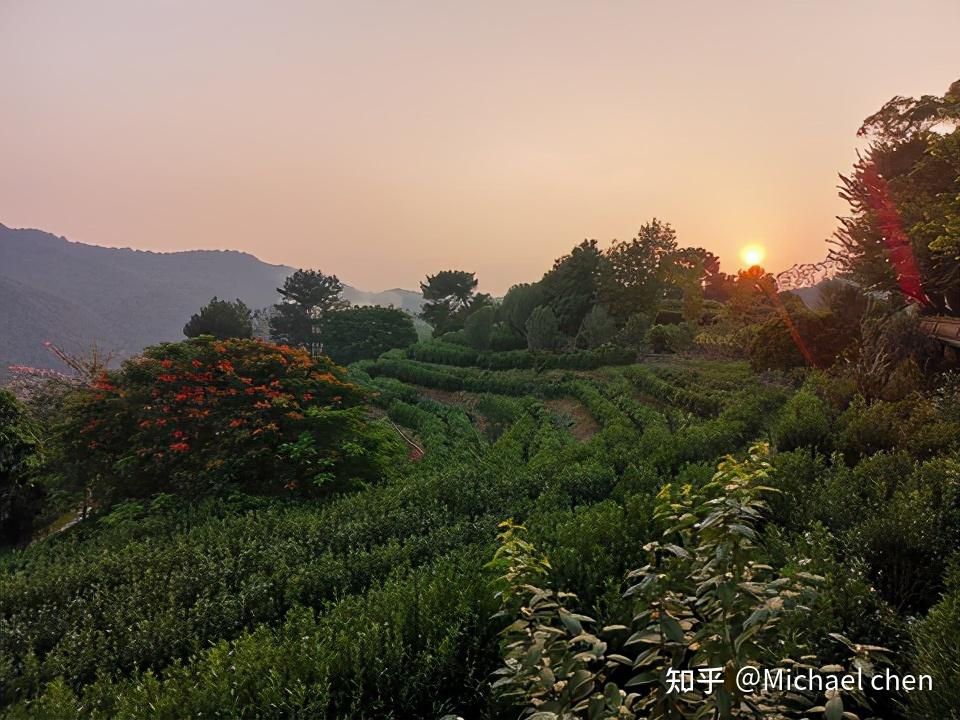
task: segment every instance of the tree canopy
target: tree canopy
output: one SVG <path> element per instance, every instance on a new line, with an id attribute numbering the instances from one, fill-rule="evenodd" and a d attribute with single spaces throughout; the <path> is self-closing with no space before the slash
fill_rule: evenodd
<path id="1" fill-rule="evenodd" d="M 421 318 L 432 327 L 437 335 L 463 328 L 463 324 L 470 310 L 490 302 L 490 296 L 476 293 L 478 281 L 473 272 L 450 270 L 444 270 L 428 277 L 420 286 L 425 302 L 421 312 Z"/>
<path id="2" fill-rule="evenodd" d="M 336 363 L 347 364 L 363 359 L 373 359 L 390 349 L 407 347 L 418 340 L 412 317 L 402 310 L 391 307 L 371 306 L 357 306 L 333 313 L 329 316 L 324 333 L 324 350 Z"/>
<path id="3" fill-rule="evenodd" d="M 960 81 L 955 82 L 942 97 L 926 95 L 918 99 L 895 97 L 864 121 L 859 133 L 871 142 L 849 176 L 842 177 L 841 195 L 851 209 L 835 234 L 832 255 L 855 280 L 869 290 L 885 291 L 929 306 L 939 312 L 960 313 Z"/>
<path id="4" fill-rule="evenodd" d="M 239 338 L 248 338 L 252 336 L 253 328 L 251 310 L 240 300 L 231 301 L 219 300 L 215 295 L 208 304 L 202 308 L 198 314 L 194 314 L 184 327 L 183 332 L 186 337 L 196 337 L 202 335 L 210 335 L 218 339 Z"/>
<path id="5" fill-rule="evenodd" d="M 336 275 L 327 275 L 320 271 L 299 269 L 285 280 L 283 287 L 276 289 L 282 298 L 281 302 L 273 307 L 275 311 L 269 321 L 271 340 L 306 349 L 312 354 L 320 353 L 323 342 L 323 330 L 330 314 L 348 307 L 349 303 L 342 298 L 343 285 Z"/>

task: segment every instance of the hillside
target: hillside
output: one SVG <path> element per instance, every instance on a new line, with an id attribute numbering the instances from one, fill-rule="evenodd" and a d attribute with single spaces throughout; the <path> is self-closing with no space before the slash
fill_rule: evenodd
<path id="1" fill-rule="evenodd" d="M 133 354 L 149 344 L 181 338 L 184 322 L 214 295 L 230 299 L 239 298 L 252 308 L 262 308 L 277 301 L 276 289 L 295 268 L 266 263 L 249 254 L 235 251 L 193 251 L 166 253 L 101 247 L 74 242 L 35 229 L 12 229 L 0 224 L 0 361 L 0 369 L 15 364 L 50 366 L 52 358 L 42 345 L 46 340 L 80 352 L 93 342 L 124 357 Z M 356 304 L 391 304 L 415 312 L 422 301 L 419 293 L 398 289 L 377 293 L 346 287 L 345 298 Z"/>

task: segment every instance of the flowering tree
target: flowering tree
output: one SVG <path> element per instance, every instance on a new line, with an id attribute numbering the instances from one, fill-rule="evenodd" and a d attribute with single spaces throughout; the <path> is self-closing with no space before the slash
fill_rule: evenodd
<path id="1" fill-rule="evenodd" d="M 387 431 L 365 422 L 361 405 L 363 396 L 357 386 L 347 381 L 344 370 L 325 357 L 312 358 L 305 351 L 254 340 L 217 340 L 207 336 L 150 348 L 142 356 L 125 362 L 119 371 L 101 373 L 91 387 L 76 394 L 62 433 L 66 454 L 89 481 L 97 480 L 107 495 L 136 496 L 158 491 L 196 493 L 231 487 L 260 492 L 311 491 L 326 489 L 377 473 L 385 449 L 396 448 Z"/>

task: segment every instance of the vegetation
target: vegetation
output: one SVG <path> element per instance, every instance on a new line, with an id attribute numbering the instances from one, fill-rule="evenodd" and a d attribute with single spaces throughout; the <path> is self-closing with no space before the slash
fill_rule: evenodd
<path id="1" fill-rule="evenodd" d="M 184 327 L 183 332 L 186 337 L 191 338 L 203 335 L 210 335 L 217 339 L 222 340 L 233 338 L 251 338 L 253 333 L 252 313 L 246 305 L 238 299 L 232 302 L 213 297 L 209 303 L 201 309 L 198 314 L 194 314 Z"/>
<path id="2" fill-rule="evenodd" d="M 338 363 L 347 364 L 366 359 L 374 359 L 391 349 L 407 347 L 417 341 L 417 334 L 412 317 L 403 311 L 392 307 L 369 306 L 363 307 L 358 306 L 333 313 L 328 318 L 324 334 L 323 351 Z"/>

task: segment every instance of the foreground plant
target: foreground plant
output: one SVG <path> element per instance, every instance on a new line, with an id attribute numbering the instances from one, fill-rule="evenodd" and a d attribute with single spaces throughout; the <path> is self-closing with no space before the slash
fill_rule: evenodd
<path id="1" fill-rule="evenodd" d="M 501 546 L 490 565 L 501 573 L 497 583 L 504 613 L 515 618 L 502 632 L 503 665 L 493 686 L 503 697 L 524 706 L 526 716 L 537 720 L 623 718 L 795 718 L 800 711 L 823 713 L 828 720 L 858 717 L 845 708 L 840 692 L 828 692 L 819 706 L 818 693 L 739 687 L 738 676 L 747 668 L 763 669 L 839 674 L 845 671 L 841 666 L 816 667 L 813 654 L 794 659 L 782 655 L 787 639 L 780 622 L 791 613 L 807 612 L 822 578 L 805 572 L 780 572 L 762 561 L 759 533 L 767 507 L 762 495 L 774 490 L 765 484 L 770 470 L 766 445 L 756 445 L 743 462 L 727 456 L 710 482 L 698 488 L 665 486 L 659 494 L 656 518 L 667 527 L 661 539 L 644 546 L 650 562 L 629 573 L 625 597 L 632 599 L 636 610 L 629 623 L 593 630 L 594 620 L 575 611 L 575 596 L 541 587 L 550 565 L 523 536 L 523 528 L 509 521 L 501 525 Z M 871 657 L 883 649 L 854 645 L 837 636 L 850 647 L 858 667 L 872 673 Z M 846 705 L 863 707 L 866 698 L 852 691 Z M 789 637 L 794 652 L 804 650 L 803 638 Z"/>

